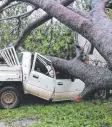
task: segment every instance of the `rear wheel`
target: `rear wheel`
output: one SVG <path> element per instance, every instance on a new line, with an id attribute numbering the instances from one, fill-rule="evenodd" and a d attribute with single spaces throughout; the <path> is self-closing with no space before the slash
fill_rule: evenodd
<path id="1" fill-rule="evenodd" d="M 20 92 L 14 87 L 10 86 L 5 86 L 7 87 L 3 87 L 0 91 L 0 107 L 2 108 L 9 109 L 18 107 L 20 104 L 20 98 L 21 100 L 20 96 Z"/>
<path id="2" fill-rule="evenodd" d="M 96 92 L 95 91 L 93 98 L 96 99 L 105 99 L 109 97 L 109 90 L 100 90 Z"/>

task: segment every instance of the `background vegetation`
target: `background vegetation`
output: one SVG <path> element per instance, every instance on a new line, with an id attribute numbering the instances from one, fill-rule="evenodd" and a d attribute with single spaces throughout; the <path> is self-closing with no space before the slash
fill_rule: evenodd
<path id="1" fill-rule="evenodd" d="M 54 56 L 58 56 L 60 57 L 69 59 L 74 57 L 75 55 L 75 48 L 74 39 L 74 35 L 73 31 L 60 23 L 61 22 L 56 21 L 54 22 L 49 22 L 41 26 L 34 31 L 32 33 L 27 39 L 25 42 L 25 44 L 23 46 L 26 50 L 34 52 L 35 51 L 40 53 L 44 55 L 45 54 L 53 55 Z"/>

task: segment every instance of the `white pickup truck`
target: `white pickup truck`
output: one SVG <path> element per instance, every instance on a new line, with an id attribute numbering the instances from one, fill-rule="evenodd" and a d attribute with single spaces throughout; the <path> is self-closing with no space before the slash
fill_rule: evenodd
<path id="1" fill-rule="evenodd" d="M 52 64 L 51 61 L 40 54 L 39 53 L 23 52 L 16 54 L 14 47 L 11 47 L 0 50 L 0 56 L 1 60 L 0 67 L 0 108 L 14 108 L 20 105 L 23 94 L 31 94 L 38 97 L 48 100 L 57 101 L 68 100 L 72 100 L 73 97 L 83 91 L 85 85 L 81 80 L 77 79 L 76 78 L 73 82 L 70 78 L 68 79 L 56 79 L 56 74 Z M 96 96 L 102 97 L 102 98 L 107 96 L 108 92 L 105 90 L 99 92 Z"/>

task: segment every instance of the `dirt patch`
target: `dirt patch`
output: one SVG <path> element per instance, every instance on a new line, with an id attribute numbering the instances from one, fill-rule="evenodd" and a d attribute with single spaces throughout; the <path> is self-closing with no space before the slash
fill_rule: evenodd
<path id="1" fill-rule="evenodd" d="M 22 119 L 20 119 L 10 123 L 6 123 L 0 122 L 0 127 L 24 127 L 29 126 L 37 122 L 37 120 L 30 119 L 24 118 Z"/>

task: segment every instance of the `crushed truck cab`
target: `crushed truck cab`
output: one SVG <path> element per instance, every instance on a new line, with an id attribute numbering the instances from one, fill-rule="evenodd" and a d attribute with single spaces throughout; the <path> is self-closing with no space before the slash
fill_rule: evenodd
<path id="1" fill-rule="evenodd" d="M 46 100 L 58 101 L 67 100 L 72 100 L 72 98 L 80 93 L 81 93 L 84 88 L 85 84 L 80 80 L 76 78 L 73 82 L 70 78 L 66 79 L 61 78 L 59 79 L 56 78 L 56 73 L 51 61 L 45 57 L 38 53 L 24 52 L 23 52 L 16 54 L 14 47 L 10 47 L 2 50 L 0 50 L 0 58 L 2 62 L 0 64 L 0 107 L 3 108 L 14 108 L 19 106 L 20 105 L 23 94 L 31 94 L 38 97 L 42 98 Z"/>

